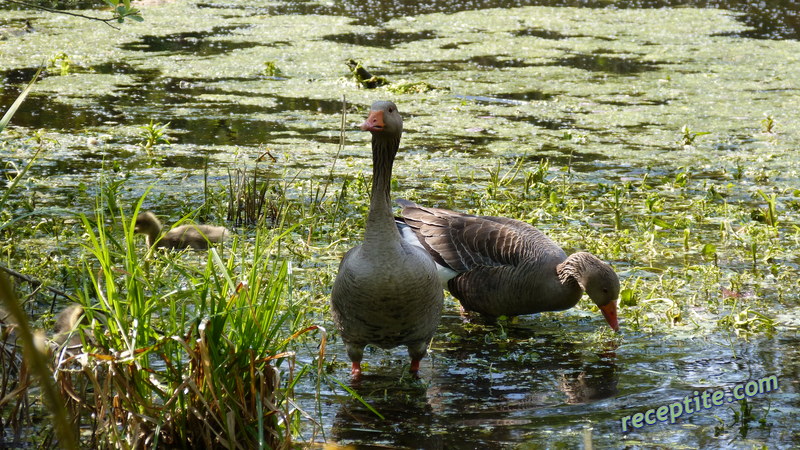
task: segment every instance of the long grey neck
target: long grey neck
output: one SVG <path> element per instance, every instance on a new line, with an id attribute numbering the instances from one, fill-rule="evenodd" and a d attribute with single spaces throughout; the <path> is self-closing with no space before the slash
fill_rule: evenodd
<path id="1" fill-rule="evenodd" d="M 368 246 L 381 246 L 390 242 L 399 240 L 400 236 L 396 226 L 392 212 L 390 195 L 392 168 L 395 156 L 399 148 L 400 136 L 388 138 L 373 133 L 372 144 L 373 173 L 370 208 L 367 219 L 364 244 Z"/>

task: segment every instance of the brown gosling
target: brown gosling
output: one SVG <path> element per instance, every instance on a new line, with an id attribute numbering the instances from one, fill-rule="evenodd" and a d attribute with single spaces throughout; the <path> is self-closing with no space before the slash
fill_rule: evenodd
<path id="1" fill-rule="evenodd" d="M 67 342 L 68 348 L 80 347 L 81 343 L 80 335 L 76 331 L 79 324 L 84 317 L 84 312 L 83 308 L 80 304 L 74 303 L 65 308 L 56 315 L 54 327 L 53 341 L 59 346 Z"/>
<path id="2" fill-rule="evenodd" d="M 162 235 L 162 224 L 154 214 L 148 211 L 138 214 L 134 232 L 146 235 L 147 246 L 168 249 L 178 249 L 191 248 L 197 250 L 203 250 L 208 249 L 210 243 L 220 243 L 230 234 L 226 227 L 206 225 L 181 225 L 170 230 Z"/>

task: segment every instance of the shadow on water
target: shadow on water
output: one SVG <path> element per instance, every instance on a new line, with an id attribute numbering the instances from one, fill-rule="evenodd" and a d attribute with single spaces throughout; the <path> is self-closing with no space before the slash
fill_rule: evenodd
<path id="1" fill-rule="evenodd" d="M 577 54 L 567 57 L 558 59 L 548 65 L 570 67 L 595 72 L 603 72 L 622 75 L 638 73 L 657 70 L 659 68 L 657 63 L 645 62 L 632 58 L 627 58 L 611 56 L 599 54 Z"/>
<path id="2" fill-rule="evenodd" d="M 12 124 L 31 128 L 57 130 L 80 130 L 90 127 L 95 127 L 122 120 L 123 114 L 113 106 L 113 102 L 106 102 L 87 105 L 81 105 L 69 104 L 56 101 L 51 97 L 33 94 L 28 96 L 13 117 Z M 19 96 L 19 90 L 7 89 L 0 94 L 0 105 L 10 105 Z"/>
<path id="3" fill-rule="evenodd" d="M 510 57 L 506 55 L 480 55 L 469 58 L 458 60 L 430 60 L 404 61 L 395 64 L 395 68 L 388 68 L 381 73 L 392 74 L 415 74 L 427 72 L 454 71 L 495 69 L 529 67 L 535 66 L 536 64 L 526 62 L 524 59 Z"/>
<path id="4" fill-rule="evenodd" d="M 549 100 L 553 98 L 556 94 L 544 92 L 539 90 L 534 90 L 530 91 L 520 92 L 502 93 L 494 94 L 493 96 L 498 98 L 510 100 L 525 101 L 525 102 L 532 101 L 540 101 Z"/>
<path id="5" fill-rule="evenodd" d="M 383 29 L 374 33 L 350 33 L 326 35 L 323 39 L 334 42 L 362 46 L 384 48 L 393 48 L 398 45 L 411 42 L 436 38 L 437 34 L 433 31 L 404 32 L 400 32 L 390 29 Z"/>
<path id="6" fill-rule="evenodd" d="M 264 44 L 255 42 L 208 39 L 231 34 L 235 31 L 247 28 L 240 26 L 219 26 L 203 32 L 190 32 L 178 33 L 164 36 L 150 35 L 143 36 L 140 40 L 123 44 L 120 48 L 130 51 L 155 52 L 163 52 L 177 54 L 191 54 L 197 56 L 211 56 L 223 54 L 234 50 L 250 48 L 261 46 L 274 46 L 274 43 Z"/>
<path id="7" fill-rule="evenodd" d="M 567 118 L 558 118 L 560 119 L 539 117 L 527 115 L 500 115 L 497 117 L 501 117 L 513 122 L 524 122 L 532 124 L 545 129 L 552 130 L 568 129 L 574 127 L 574 120 Z"/>
<path id="8" fill-rule="evenodd" d="M 526 36 L 533 37 L 550 40 L 560 40 L 569 38 L 574 36 L 570 35 L 566 35 L 556 31 L 548 30 L 540 28 L 528 27 L 523 29 L 512 32 L 512 35 L 520 37 Z"/>

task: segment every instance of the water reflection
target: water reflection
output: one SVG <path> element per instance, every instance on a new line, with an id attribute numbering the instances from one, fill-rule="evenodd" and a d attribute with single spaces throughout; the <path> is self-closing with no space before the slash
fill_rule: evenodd
<path id="1" fill-rule="evenodd" d="M 388 374 L 365 374 L 364 378 L 355 389 L 363 399 L 379 412 L 385 419 L 380 418 L 357 400 L 349 399 L 339 407 L 334 417 L 331 432 L 333 439 L 340 444 L 357 443 L 364 443 L 365 439 L 373 445 L 387 445 L 411 448 L 442 448 L 442 436 L 430 431 L 436 428 L 436 418 L 427 399 L 425 385 L 420 381 L 398 382 L 396 378 Z"/>
<path id="2" fill-rule="evenodd" d="M 577 327 L 582 335 L 537 319 L 504 329 L 496 324 L 467 323 L 446 316 L 431 363 L 424 366 L 420 383 L 402 379 L 400 366 L 375 368 L 355 390 L 387 417 L 381 421 L 358 401 L 327 394 L 321 423 L 333 426 L 328 439 L 344 443 L 440 448 L 513 446 L 527 441 L 574 447 L 571 430 L 592 422 L 605 445 L 619 445 L 619 416 L 656 402 L 671 402 L 699 387 L 729 385 L 756 375 L 778 373 L 786 391 L 775 402 L 776 430 L 786 434 L 798 403 L 796 393 L 798 340 L 786 332 L 780 339 L 761 339 L 736 349 L 672 336 L 675 330 L 662 328 L 640 336 L 627 336 L 623 348 L 591 342 L 592 326 Z M 325 123 L 342 108 L 337 93 L 291 93 L 287 80 L 268 79 L 260 75 L 199 78 L 168 77 L 158 69 L 140 69 L 117 60 L 88 68 L 97 74 L 126 74 L 133 82 L 84 105 L 59 103 L 57 95 L 32 95 L 14 119 L 15 124 L 44 129 L 80 130 L 113 122 L 144 125 L 152 119 L 170 123 L 170 133 L 178 145 L 158 163 L 165 167 L 201 168 L 216 145 L 254 145 L 298 137 L 314 142 L 336 142 L 338 138 Z M 548 81 L 525 87 L 491 85 L 459 98 L 477 104 L 478 114 L 514 121 L 509 127 L 533 125 L 550 130 L 583 129 L 602 145 L 676 154 L 673 135 L 664 136 L 663 146 L 636 138 L 637 131 L 666 129 L 659 116 L 649 115 L 605 129 L 588 129 L 581 115 L 598 113 L 594 105 L 628 106 L 664 106 L 684 95 L 678 91 L 646 96 L 586 93 Z M 628 154 L 615 159 L 586 147 L 576 152 L 566 132 L 563 141 L 542 142 L 525 160 L 533 165 L 548 155 L 553 167 L 568 166 L 573 173 L 590 173 L 598 185 L 627 176 L 644 184 L 645 175 L 674 177 L 667 167 L 646 168 Z M 37 166 L 37 176 L 60 178 L 51 182 L 75 192 L 74 186 L 97 175 L 111 159 L 130 166 L 146 164 L 132 153 L 138 138 L 122 136 L 131 146 L 116 145 L 87 150 L 78 144 Z M 283 15 L 302 8 L 331 11 L 369 21 L 434 10 L 451 11 L 520 3 L 508 1 L 448 2 L 345 2 L 282 2 L 268 7 Z M 512 55 L 483 55 L 447 60 L 385 62 L 397 73 L 419 74 L 424 71 L 485 71 L 532 66 L 531 59 L 516 58 Z M 730 428 L 730 409 L 686 418 L 683 428 L 664 425 L 632 435 L 633 446 L 652 439 L 652 429 L 667 443 L 694 445 L 724 442 L 712 436 L 719 414 Z M 554 64 L 599 73 L 625 75 L 662 69 L 661 64 L 604 50 L 599 54 L 580 48 Z M 207 55 L 234 48 L 204 32 L 144 38 L 127 49 L 142 56 L 155 51 Z M 471 129 L 454 129 L 417 139 L 426 149 L 453 150 L 477 156 L 492 156 L 491 144 L 502 138 L 478 127 Z M 366 45 L 373 40 L 389 47 L 416 40 L 436 38 L 433 32 L 404 33 L 386 28 L 367 36 L 337 35 L 328 40 Z M 24 67 L 3 71 L 2 104 L 9 105 L 37 69 Z M 584 98 L 589 106 L 559 115 L 532 101 L 561 100 L 560 96 Z M 712 150 L 735 151 L 758 138 L 744 132 L 712 145 Z M 553 41 L 574 36 L 530 27 L 516 31 L 517 35 Z M 430 180 L 441 180 L 438 172 L 416 180 L 420 194 L 434 199 L 447 194 L 430 190 Z M 692 177 L 731 184 L 730 176 L 711 174 L 713 168 L 693 167 Z M 666 269 L 689 264 L 664 258 L 652 265 Z M 152 170 L 131 181 L 135 187 L 153 183 Z M 590 213 L 600 223 L 613 223 L 608 209 Z M 714 222 L 692 228 L 707 237 L 720 225 Z M 220 1 L 206 7 L 244 8 L 241 3 Z M 796 20 L 795 10 L 784 3 L 784 22 Z M 327 163 L 298 158 L 294 163 L 307 168 Z M 722 261 L 739 272 L 747 271 L 747 262 Z M 218 27 L 222 35 L 234 33 L 240 26 Z M 770 439 L 768 427 L 748 432 Z M 554 94 L 537 90 L 533 86 L 557 86 Z M 414 126 L 425 122 L 409 120 L 409 136 L 415 136 Z M 441 48 L 458 48 L 474 42 L 455 42 Z M 720 1 L 711 6 L 750 8 Z M 792 196 L 786 190 L 782 199 L 791 208 Z M 248 12 L 261 13 L 266 9 L 247 5 Z M 615 2 L 615 7 L 624 7 L 635 2 Z M 600 4 L 589 2 L 570 2 L 577 6 Z M 180 182 L 181 189 L 191 189 L 192 183 Z M 192 170 L 193 177 L 202 177 L 202 170 Z M 751 31 L 755 35 L 776 24 Z M 328 95 L 330 99 L 315 99 L 311 95 Z M 305 385 L 302 392 L 313 392 L 313 386 Z M 645 6 L 670 2 L 639 2 Z M 653 346 L 654 336 L 666 337 Z M 774 177 L 791 178 L 792 171 Z M 740 20 L 754 20 L 755 13 Z M 570 39 L 556 44 L 567 47 Z M 319 289 L 313 284 L 300 289 Z M 797 90 L 785 87 L 787 95 Z"/>
<path id="3" fill-rule="evenodd" d="M 169 122 L 169 135 L 179 144 L 210 145 L 243 145 L 256 146 L 279 139 L 302 136 L 315 141 L 332 142 L 339 138 L 326 136 L 329 128 L 309 125 L 308 121 L 298 121 L 288 116 L 286 122 L 280 118 L 262 119 L 267 114 L 279 116 L 284 113 L 296 111 L 335 115 L 341 114 L 341 100 L 317 99 L 231 89 L 231 84 L 252 80 L 248 78 L 222 77 L 213 79 L 161 77 L 160 71 L 153 69 L 135 69 L 126 63 L 110 62 L 88 68 L 94 73 L 115 73 L 131 75 L 135 81 L 90 102 L 64 102 L 57 96 L 31 94 L 14 116 L 13 125 L 31 128 L 76 131 L 118 123 L 146 125 L 152 119 L 164 123 Z M 16 99 L 25 83 L 32 78 L 37 68 L 21 68 L 0 72 L 4 88 L 0 92 L 0 104 L 9 105 Z M 260 98 L 264 101 L 257 104 L 242 104 L 237 97 Z M 203 96 L 220 95 L 222 99 L 208 100 Z M 160 111 L 154 112 L 149 105 L 159 105 Z"/>
<path id="4" fill-rule="evenodd" d="M 537 429 L 543 420 L 556 426 L 572 422 L 583 406 L 612 398 L 618 394 L 619 373 L 616 341 L 591 346 L 556 337 L 558 330 L 546 328 L 535 331 L 528 324 L 502 327 L 477 317 L 467 319 L 456 316 L 446 316 L 439 334 L 447 337 L 434 340 L 435 351 L 433 360 L 423 365 L 421 380 L 413 381 L 398 372 L 398 367 L 375 366 L 359 383 L 352 386 L 363 399 L 386 417 L 382 421 L 357 400 L 347 399 L 337 407 L 331 437 L 335 442 L 416 448 L 459 448 L 481 446 L 495 447 L 503 443 L 521 442 L 529 429 Z"/>
<path id="5" fill-rule="evenodd" d="M 606 351 L 598 354 L 596 362 L 585 364 L 580 372 L 563 373 L 558 388 L 567 395 L 566 403 L 573 404 L 579 404 L 592 402 L 614 397 L 618 392 L 619 375 L 616 363 L 617 356 L 615 351 Z"/>

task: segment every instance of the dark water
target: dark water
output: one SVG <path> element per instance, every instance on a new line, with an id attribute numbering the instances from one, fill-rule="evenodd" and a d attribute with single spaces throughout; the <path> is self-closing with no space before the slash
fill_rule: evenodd
<path id="1" fill-rule="evenodd" d="M 487 323 L 462 319 L 451 303 L 417 381 L 408 378 L 405 349 L 367 351 L 364 380 L 351 386 L 384 416 L 382 420 L 328 379 L 317 398 L 311 379 L 300 387 L 299 402 L 323 427 L 313 440 L 366 448 L 649 448 L 654 444 L 683 448 L 747 448 L 764 445 L 788 449 L 800 445 L 798 382 L 800 376 L 798 327 L 784 326 L 772 336 L 758 334 L 745 340 L 724 331 L 685 336 L 667 327 L 644 333 L 623 319 L 621 337 L 610 334 L 600 316 L 579 310 L 519 318 L 516 322 Z M 132 198 L 156 181 L 162 191 L 197 188 L 207 159 L 240 152 L 263 153 L 262 147 L 279 147 L 291 167 L 328 167 L 331 157 L 317 148 L 337 143 L 341 90 L 355 99 L 349 113 L 360 113 L 373 95 L 344 86 L 345 69 L 309 80 L 234 69 L 206 76 L 174 76 L 169 66 L 190 57 L 205 61 L 249 51 L 280 50 L 291 56 L 297 42 L 278 36 L 268 43 L 244 38 L 256 26 L 236 18 L 323 14 L 350 18 L 352 23 L 375 26 L 364 32 L 326 30 L 319 42 L 353 48 L 356 54 L 435 42 L 443 35 L 437 30 L 407 31 L 380 26 L 392 19 L 426 14 L 536 5 L 603 9 L 718 8 L 737 12 L 735 19 L 751 28 L 728 36 L 767 41 L 792 41 L 800 37 L 800 7 L 797 2 L 523 1 L 373 1 L 279 2 L 266 5 L 229 1 L 199 2 L 200 10 L 220 10 L 220 22 L 194 31 L 149 30 L 119 45 L 106 62 L 76 67 L 76 73 L 126 76 L 127 80 L 85 101 L 66 101 L 59 95 L 33 93 L 14 117 L 13 125 L 50 133 L 59 139 L 32 172 L 53 185 L 38 201 L 73 204 L 103 169 L 115 164 L 131 172 Z M 617 53 L 611 38 L 592 36 L 603 44 L 593 49 L 567 47 L 566 41 L 591 38 L 581 29 L 555 31 L 521 24 L 508 34 L 566 46 L 556 57 L 536 59 L 515 56 L 513 49 L 449 58 L 432 58 L 424 53 L 398 61 L 376 56 L 382 74 L 395 77 L 431 75 L 433 82 L 460 74 L 511 73 L 515 70 L 562 70 L 578 72 L 579 81 L 562 79 L 487 81 L 475 93 L 457 86 L 426 104 L 426 96 L 406 101 L 425 104 L 408 116 L 407 135 L 416 154 L 430 156 L 423 171 L 400 180 L 405 187 L 421 190 L 432 201 L 446 201 L 449 194 L 430 185 L 455 171 L 447 152 L 461 153 L 477 162 L 467 169 L 484 176 L 470 188 L 483 192 L 487 167 L 494 166 L 492 146 L 508 145 L 506 156 L 534 164 L 549 156 L 554 166 L 566 166 L 590 179 L 597 198 L 606 185 L 652 176 L 652 183 L 665 191 L 676 190 L 669 180 L 687 164 L 706 185 L 736 185 L 725 192 L 727 202 L 757 202 L 756 190 L 698 162 L 661 164 L 692 152 L 676 148 L 660 116 L 703 106 L 697 95 L 682 86 L 673 87 L 668 75 L 714 75 L 701 66 L 677 65 L 664 54 Z M 745 417 L 742 404 L 730 403 L 680 418 L 675 424 L 659 423 L 622 433 L 623 417 L 677 402 L 696 391 L 725 389 L 770 375 L 778 376 L 780 390 L 748 398 L 753 414 Z M 174 147 L 157 165 L 159 177 L 137 154 L 138 135 L 114 132 L 116 126 L 146 125 L 151 119 L 168 124 Z M 764 88 L 762 78 L 793 78 L 794 73 L 768 73 L 742 89 L 719 93 L 720 106 L 711 109 L 732 124 L 746 114 L 720 101 L 748 91 L 767 99 L 796 97 L 796 87 Z M 36 70 L 34 66 L 1 67 L 0 105 L 10 105 Z M 719 152 L 750 151 L 755 144 L 753 120 L 711 148 Z M 328 347 L 328 361 L 338 361 L 330 375 L 349 385 L 346 354 L 335 337 Z M 777 168 L 772 154 L 763 157 L 763 176 L 784 186 L 796 184 L 795 174 Z M 492 133 L 528 127 L 538 133 L 565 133 L 559 141 L 537 139 L 537 135 Z M 644 261 L 614 261 L 624 278 L 638 276 Z M 608 205 L 589 204 L 594 220 L 608 225 L 614 219 Z M 461 106 L 480 116 L 474 123 L 442 120 Z M 580 99 L 565 115 L 532 104 L 558 104 L 569 96 Z M 781 212 L 791 218 L 797 195 L 787 188 L 781 192 Z M 582 132 L 596 138 L 596 147 L 574 152 L 571 144 Z M 656 95 L 636 85 L 658 73 L 663 87 Z M 646 262 L 662 270 L 683 266 L 677 257 Z M 438 46 L 455 52 L 475 43 L 456 38 Z M 733 273 L 747 273 L 750 261 L 729 261 Z M 709 235 L 726 225 L 713 221 L 696 227 Z M 800 262 L 794 256 L 772 255 L 796 270 Z M 620 77 L 631 89 L 603 90 Z M 103 146 L 87 143 L 86 132 L 102 135 Z M 261 66 L 264 58 L 247 57 L 239 65 Z M 192 203 L 179 191 L 180 199 L 166 198 L 168 204 Z M 642 111 L 634 120 L 616 119 L 629 111 Z M 150 59 L 175 57 L 162 65 L 144 64 Z M 302 438 L 311 440 L 313 426 L 307 421 Z M 20 154 L 2 154 L 4 160 L 24 161 Z M 782 238 L 796 239 L 787 223 Z M 641 135 L 661 134 L 660 139 L 643 140 Z M 425 133 L 434 121 L 439 125 L 435 133 Z M 793 146 L 779 142 L 777 154 Z M 792 139 L 792 130 L 775 139 Z M 782 308 L 791 301 L 773 299 Z M 599 124 L 587 118 L 603 116 Z M 1 26 L 19 22 L 0 20 Z M 784 120 L 787 129 L 797 124 Z"/>

